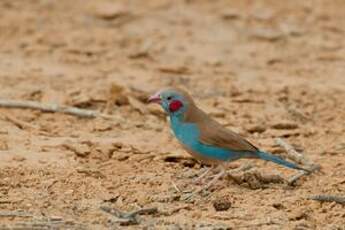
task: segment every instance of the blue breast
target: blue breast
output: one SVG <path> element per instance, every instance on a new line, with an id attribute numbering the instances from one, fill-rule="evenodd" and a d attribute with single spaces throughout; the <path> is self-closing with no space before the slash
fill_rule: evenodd
<path id="1" fill-rule="evenodd" d="M 207 145 L 204 144 L 199 141 L 200 131 L 197 125 L 192 123 L 188 123 L 182 122 L 180 116 L 171 116 L 170 119 L 172 129 L 175 135 L 180 142 L 194 151 L 205 157 L 212 159 L 226 161 L 230 161 L 238 159 L 242 156 L 239 152 L 233 151 L 215 146 Z"/>

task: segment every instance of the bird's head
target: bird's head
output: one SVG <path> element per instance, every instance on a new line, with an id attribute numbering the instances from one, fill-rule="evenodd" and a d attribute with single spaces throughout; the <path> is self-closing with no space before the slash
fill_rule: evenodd
<path id="1" fill-rule="evenodd" d="M 188 93 L 181 89 L 173 88 L 168 88 L 161 90 L 149 97 L 148 102 L 151 103 L 156 103 L 160 104 L 167 114 L 171 115 L 178 115 L 182 114 L 187 111 L 189 106 L 193 105 L 193 101 L 191 98 Z"/>

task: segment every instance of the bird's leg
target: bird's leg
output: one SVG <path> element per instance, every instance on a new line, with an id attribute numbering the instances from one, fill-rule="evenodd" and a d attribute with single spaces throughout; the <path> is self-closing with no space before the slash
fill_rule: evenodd
<path id="1" fill-rule="evenodd" d="M 226 171 L 223 165 L 219 165 L 219 166 L 221 170 L 218 174 L 216 174 L 212 180 L 204 186 L 190 194 L 186 197 L 184 198 L 187 200 L 191 199 L 193 196 L 209 188 L 210 187 L 226 173 Z"/>
<path id="2" fill-rule="evenodd" d="M 208 168 L 199 176 L 195 179 L 194 178 L 193 183 L 197 183 L 209 173 L 214 167 L 213 164 L 212 166 Z"/>
<path id="3" fill-rule="evenodd" d="M 204 190 L 208 189 L 210 187 L 218 180 L 226 173 L 226 171 L 223 165 L 219 165 L 220 171 L 218 174 L 214 175 L 214 178 L 203 187 L 201 191 Z"/>

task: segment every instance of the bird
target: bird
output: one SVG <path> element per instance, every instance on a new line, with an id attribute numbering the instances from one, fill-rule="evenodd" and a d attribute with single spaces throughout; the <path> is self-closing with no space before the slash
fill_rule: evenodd
<path id="1" fill-rule="evenodd" d="M 223 126 L 198 107 L 188 92 L 179 88 L 169 87 L 160 90 L 148 98 L 148 103 L 156 103 L 161 106 L 170 119 L 170 126 L 173 133 L 184 149 L 196 159 L 204 163 L 211 165 L 211 167 L 199 176 L 196 181 L 207 175 L 211 169 L 219 168 L 220 172 L 214 176 L 214 177 L 204 188 L 208 188 L 226 173 L 226 163 L 234 161 L 243 158 L 254 158 L 272 162 L 293 169 L 306 171 L 307 170 L 295 164 L 270 153 L 261 150 L 238 134 Z"/>

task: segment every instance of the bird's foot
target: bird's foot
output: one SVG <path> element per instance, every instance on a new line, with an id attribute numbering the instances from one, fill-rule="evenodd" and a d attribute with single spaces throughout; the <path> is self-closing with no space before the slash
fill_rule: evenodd
<path id="1" fill-rule="evenodd" d="M 202 174 L 195 179 L 193 181 L 194 184 L 198 184 L 209 172 L 213 169 L 213 167 L 209 167 L 211 168 L 207 168 L 203 173 L 200 173 Z"/>
<path id="2" fill-rule="evenodd" d="M 218 174 L 214 175 L 214 178 L 204 186 L 200 189 L 202 190 L 200 191 L 208 189 L 210 187 L 222 177 L 226 172 L 223 168 Z"/>
<path id="3" fill-rule="evenodd" d="M 184 199 L 185 200 L 189 200 L 194 196 L 208 189 L 209 188 L 216 182 L 225 174 L 226 174 L 226 170 L 222 168 L 220 172 L 212 177 L 214 178 L 204 186 L 203 186 L 195 191 L 187 195 Z"/>

